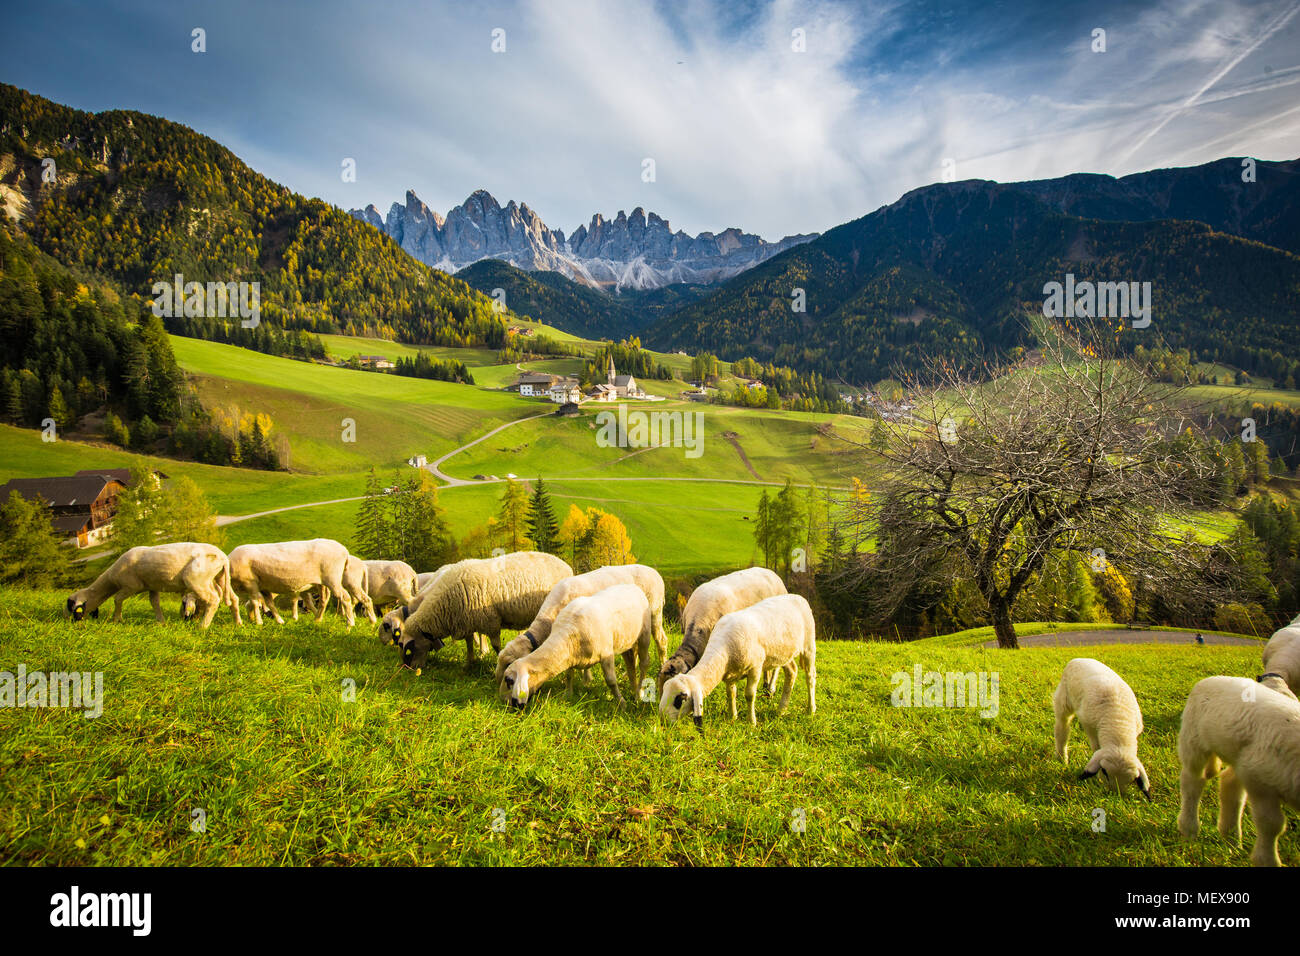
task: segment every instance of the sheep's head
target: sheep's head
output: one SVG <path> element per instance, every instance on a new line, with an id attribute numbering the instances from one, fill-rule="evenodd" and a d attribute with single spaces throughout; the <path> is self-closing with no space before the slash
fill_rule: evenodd
<path id="1" fill-rule="evenodd" d="M 495 677 L 498 687 L 498 695 L 502 702 L 508 702 L 510 695 L 510 690 L 504 679 L 507 669 L 516 661 L 526 656 L 526 652 L 522 653 L 514 645 L 513 641 L 503 647 L 498 655 L 495 670 Z"/>
<path id="2" fill-rule="evenodd" d="M 418 635 L 408 634 L 398 642 L 402 665 L 416 671 L 417 675 L 421 672 L 430 652 L 439 649 L 442 645 L 441 641 L 433 641 Z"/>
<path id="3" fill-rule="evenodd" d="M 517 660 L 509 665 L 506 669 L 501 682 L 505 687 L 508 704 L 511 710 L 523 710 L 528 703 L 530 693 L 529 670 L 526 664 L 521 660 Z"/>
<path id="4" fill-rule="evenodd" d="M 66 610 L 74 622 L 81 622 L 87 615 L 86 600 L 88 596 L 85 590 L 80 590 L 69 597 L 66 602 Z M 98 619 L 98 606 L 88 611 L 90 617 Z"/>
<path id="5" fill-rule="evenodd" d="M 379 637 L 382 644 L 397 644 L 402 636 L 404 624 L 408 613 L 406 606 L 402 605 L 387 613 L 380 622 L 379 629 Z"/>
<path id="6" fill-rule="evenodd" d="M 661 716 L 668 726 L 672 726 L 686 713 L 692 713 L 697 730 L 703 732 L 702 694 L 697 682 L 685 675 L 677 675 L 667 680 L 663 686 L 659 708 Z"/>
<path id="7" fill-rule="evenodd" d="M 1259 683 L 1294 700 L 1300 700 L 1289 687 L 1284 676 L 1275 672 L 1270 672 L 1258 676 L 1254 679 Z"/>
<path id="8" fill-rule="evenodd" d="M 195 616 L 197 609 L 197 597 L 191 592 L 185 592 L 181 599 L 181 616 L 182 620 L 190 620 Z"/>
<path id="9" fill-rule="evenodd" d="M 672 657 L 663 664 L 657 676 L 657 688 L 661 696 L 667 682 L 673 678 L 685 673 L 688 669 L 684 661 L 678 657 Z"/>
<path id="10" fill-rule="evenodd" d="M 1128 786 L 1135 785 L 1149 801 L 1152 799 L 1149 774 L 1134 755 L 1120 754 L 1110 751 L 1099 750 L 1094 754 L 1085 768 L 1078 777 L 1081 781 L 1095 776 L 1100 772 L 1108 786 L 1115 786 L 1122 795 Z"/>

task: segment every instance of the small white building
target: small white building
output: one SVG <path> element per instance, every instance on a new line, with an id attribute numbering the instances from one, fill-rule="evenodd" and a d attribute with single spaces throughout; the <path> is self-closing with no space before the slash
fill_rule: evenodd
<path id="1" fill-rule="evenodd" d="M 415 468 L 425 468 L 427 465 L 427 457 L 421 454 L 413 456 L 406 461 L 408 465 Z"/>
<path id="2" fill-rule="evenodd" d="M 576 379 L 565 378 L 558 380 L 551 385 L 548 393 L 551 401 L 556 404 L 577 403 L 582 399 L 580 384 Z"/>
<path id="3" fill-rule="evenodd" d="M 544 373 L 524 372 L 512 388 L 517 387 L 521 396 L 528 397 L 548 397 L 552 385 L 558 380 L 558 376 Z"/>

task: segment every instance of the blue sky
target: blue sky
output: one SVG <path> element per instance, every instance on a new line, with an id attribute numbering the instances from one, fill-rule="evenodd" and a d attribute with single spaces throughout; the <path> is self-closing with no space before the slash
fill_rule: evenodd
<path id="1" fill-rule="evenodd" d="M 81 109 L 130 108 L 161 115 L 211 135 L 275 181 L 346 208 L 375 203 L 383 212 L 409 188 L 443 214 L 477 188 L 527 203 L 552 227 L 569 232 L 592 216 L 643 206 L 691 233 L 737 226 L 769 237 L 827 229 L 895 200 L 905 191 L 943 178 L 947 159 L 956 177 L 1012 181 L 1084 171 L 1120 174 L 1241 154 L 1277 160 L 1300 157 L 1300 1 L 991 3 L 677 2 L 549 0 L 475 3 L 321 2 L 41 2 L 9 6 L 0 38 L 0 79 Z M 206 30 L 207 53 L 191 52 L 191 29 Z M 357 182 L 346 183 L 340 174 L 344 158 L 356 159 Z M 505 30 L 505 52 L 492 52 L 492 30 Z M 1094 29 L 1105 29 L 1106 52 L 1092 51 Z M 655 182 L 641 180 L 644 159 L 655 160 Z M 794 30 L 803 30 L 805 50 L 795 51 Z"/>

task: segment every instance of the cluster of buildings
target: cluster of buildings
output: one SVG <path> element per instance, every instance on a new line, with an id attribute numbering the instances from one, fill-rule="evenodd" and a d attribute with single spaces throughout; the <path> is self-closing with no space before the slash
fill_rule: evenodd
<path id="1" fill-rule="evenodd" d="M 13 479 L 0 486 L 0 503 L 6 502 L 14 491 L 27 500 L 43 499 L 51 509 L 54 527 L 64 541 L 79 548 L 101 543 L 112 534 L 112 518 L 117 514 L 119 497 L 131 484 L 130 470 L 125 468 L 83 469 L 70 476 Z M 155 471 L 152 476 L 155 483 L 167 478 L 165 474 Z"/>
<path id="2" fill-rule="evenodd" d="M 579 404 L 585 401 L 610 402 L 620 399 L 654 400 L 653 396 L 648 395 L 630 374 L 623 375 L 617 374 L 611 355 L 608 367 L 606 382 L 593 385 L 584 396 L 578 379 L 547 373 L 524 371 L 508 388 L 519 392 L 520 396 L 544 398 L 558 405 Z"/>

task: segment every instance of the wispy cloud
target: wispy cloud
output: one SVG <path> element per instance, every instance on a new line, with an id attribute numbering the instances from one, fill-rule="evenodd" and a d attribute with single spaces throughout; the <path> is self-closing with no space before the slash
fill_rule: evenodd
<path id="1" fill-rule="evenodd" d="M 376 4 L 363 9 L 340 0 L 289 6 L 237 0 L 216 7 L 193 0 L 84 7 L 66 0 L 16 7 L 0 40 L 5 79 L 80 108 L 136 108 L 174 118 L 219 139 L 268 176 L 346 208 L 374 202 L 384 209 L 411 187 L 432 207 L 444 212 L 478 187 L 528 203 L 553 227 L 570 231 L 593 214 L 644 206 L 692 233 L 735 225 L 770 237 L 829 228 L 939 179 L 949 158 L 959 178 L 1024 179 L 1087 171 L 1117 174 L 1241 154 L 1280 159 L 1300 155 L 1300 116 L 1292 108 L 1300 71 L 1296 0 L 1161 0 L 1141 5 L 1103 0 L 1020 9 L 911 0 L 907 2 L 653 0 L 501 0 L 480 4 Z M 208 30 L 208 54 L 191 54 L 188 31 L 198 25 Z M 344 157 L 357 160 L 357 182 L 340 180 Z M 1092 33 L 1106 30 L 1106 53 L 1092 52 Z M 506 51 L 491 51 L 495 28 L 505 29 Z M 655 160 L 655 182 L 641 179 L 645 159 Z"/>

